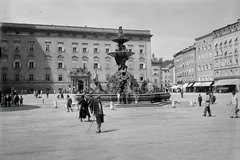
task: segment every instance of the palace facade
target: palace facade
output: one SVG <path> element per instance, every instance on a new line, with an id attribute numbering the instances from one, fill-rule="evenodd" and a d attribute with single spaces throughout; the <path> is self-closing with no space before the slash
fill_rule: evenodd
<path id="1" fill-rule="evenodd" d="M 30 24 L 8 23 L 2 23 L 0 27 L 1 35 L 1 45 L 2 49 L 1 66 L 1 88 L 3 92 L 8 92 L 11 90 L 32 92 L 42 90 L 44 94 L 47 92 L 70 91 L 79 92 L 85 90 L 89 92 L 91 88 L 94 89 L 94 79 L 97 79 L 101 83 L 103 87 L 107 84 L 109 79 L 117 70 L 117 65 L 114 58 L 106 54 L 117 49 L 117 45 L 111 40 L 117 38 L 118 29 L 100 28 L 50 25 Z M 138 83 L 140 83 L 145 80 L 152 82 L 151 53 L 151 35 L 149 30 L 129 30 L 124 30 L 124 37 L 128 38 L 129 42 L 125 43 L 127 49 L 136 53 L 126 62 L 129 72 L 134 75 Z"/>

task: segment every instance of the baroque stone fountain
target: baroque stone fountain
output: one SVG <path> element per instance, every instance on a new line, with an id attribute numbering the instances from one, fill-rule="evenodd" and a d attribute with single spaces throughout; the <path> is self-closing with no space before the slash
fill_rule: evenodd
<path id="1" fill-rule="evenodd" d="M 119 27 L 118 34 L 117 38 L 112 40 L 112 41 L 117 43 L 118 47 L 114 52 L 112 52 L 106 53 L 109 55 L 115 58 L 118 68 L 117 72 L 111 76 L 106 90 L 103 90 L 103 89 L 100 82 L 99 82 L 97 78 L 93 79 L 94 84 L 96 85 L 96 89 L 92 92 L 91 96 L 96 96 L 100 95 L 103 102 L 104 101 L 109 101 L 114 102 L 119 101 L 120 98 L 122 102 L 122 103 L 126 104 L 146 102 L 149 103 L 155 102 L 159 102 L 163 100 L 168 100 L 170 97 L 170 93 L 156 92 L 156 88 L 152 88 L 151 94 L 148 90 L 147 85 L 148 81 L 143 81 L 140 87 L 133 75 L 129 72 L 127 70 L 128 68 L 125 63 L 129 58 L 131 56 L 135 54 L 135 53 L 128 50 L 124 44 L 124 43 L 129 41 L 129 39 L 128 39 L 123 36 L 123 32 L 122 27 Z"/>

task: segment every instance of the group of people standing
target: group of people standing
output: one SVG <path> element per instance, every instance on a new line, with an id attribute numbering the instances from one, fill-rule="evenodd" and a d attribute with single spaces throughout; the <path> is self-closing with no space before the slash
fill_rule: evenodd
<path id="1" fill-rule="evenodd" d="M 89 122 L 91 117 L 90 113 L 91 112 L 92 115 L 96 117 L 97 129 L 96 133 L 101 133 L 101 125 L 104 121 L 104 116 L 102 104 L 101 99 L 101 97 L 99 96 L 96 98 L 90 95 L 88 98 L 84 93 L 78 101 L 78 105 L 80 106 L 79 113 L 79 118 L 81 121 L 87 117 Z M 67 104 L 67 110 L 69 113 L 70 109 L 73 113 L 73 109 L 71 108 L 72 104 L 72 99 L 67 94 L 66 106 Z M 89 111 L 90 109 L 90 112 Z"/>
<path id="2" fill-rule="evenodd" d="M 240 111 L 238 107 L 238 98 L 235 91 L 233 92 L 232 93 L 231 102 L 230 100 L 229 106 L 231 107 L 230 116 L 232 119 L 235 115 L 235 118 L 238 118 L 238 112 Z M 211 94 L 213 93 L 207 92 L 206 91 L 206 96 L 204 100 L 205 100 L 205 105 L 204 112 L 203 116 L 206 116 L 208 113 L 208 116 L 212 116 L 211 113 L 210 105 L 215 103 L 216 99 L 215 95 Z M 202 94 L 199 94 L 198 99 L 199 107 L 201 107 L 203 99 L 201 95 Z"/>
<path id="3" fill-rule="evenodd" d="M 17 106 L 15 107 L 22 106 L 23 106 L 23 98 L 21 95 L 20 98 L 18 94 L 13 95 L 9 94 L 10 95 L 3 95 L 1 102 L 2 102 L 2 106 L 6 107 Z"/>

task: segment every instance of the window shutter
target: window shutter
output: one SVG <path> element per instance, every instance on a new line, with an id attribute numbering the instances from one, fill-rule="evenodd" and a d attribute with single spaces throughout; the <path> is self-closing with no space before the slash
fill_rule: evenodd
<path id="1" fill-rule="evenodd" d="M 146 66 L 144 65 L 146 64 L 143 64 L 143 68 L 144 70 Z"/>
<path id="2" fill-rule="evenodd" d="M 33 65 L 34 69 L 36 65 L 35 66 L 35 62 L 33 62 L 34 67 Z"/>
<path id="3" fill-rule="evenodd" d="M 21 62 L 19 62 L 19 66 L 21 69 Z"/>
<path id="4" fill-rule="evenodd" d="M 98 47 L 97 52 L 100 53 L 100 49 Z"/>
<path id="5" fill-rule="evenodd" d="M 15 62 L 13 62 L 13 68 L 15 68 Z"/>
<path id="6" fill-rule="evenodd" d="M 28 60 L 28 68 L 30 68 L 30 62 Z"/>
<path id="7" fill-rule="evenodd" d="M 65 67 L 63 62 L 62 64 L 62 68 L 64 68 Z"/>

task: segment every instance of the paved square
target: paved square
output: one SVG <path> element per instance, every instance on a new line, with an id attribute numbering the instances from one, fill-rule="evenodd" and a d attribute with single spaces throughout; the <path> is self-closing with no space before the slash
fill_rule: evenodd
<path id="1" fill-rule="evenodd" d="M 149 107 L 132 107 L 118 108 L 111 110 L 107 107 L 103 107 L 106 114 L 102 129 L 103 133 L 99 134 L 96 133 L 96 124 L 94 122 L 88 134 L 87 131 L 91 123 L 86 120 L 82 122 L 78 120 L 78 112 L 75 108 L 73 112 L 68 112 L 64 104 L 65 100 L 58 100 L 58 108 L 54 109 L 52 101 L 57 96 L 52 94 L 49 98 L 44 97 L 36 99 L 31 95 L 24 96 L 25 107 L 0 108 L 0 160 L 65 160 L 69 159 L 110 160 L 145 160 L 149 159 L 178 160 L 202 160 L 206 159 L 217 160 L 236 160 L 240 159 L 240 118 L 236 119 L 229 118 L 229 109 L 226 105 L 229 101 L 231 94 L 216 94 L 217 99 L 216 103 L 211 106 L 213 117 L 202 117 L 204 107 L 190 106 L 190 99 L 196 99 L 198 94 L 194 93 L 190 93 L 184 94 L 184 98 L 181 98 L 179 93 L 172 94 L 173 99 L 179 102 L 175 109 L 170 105 L 162 107 L 158 105 L 154 105 Z"/>

